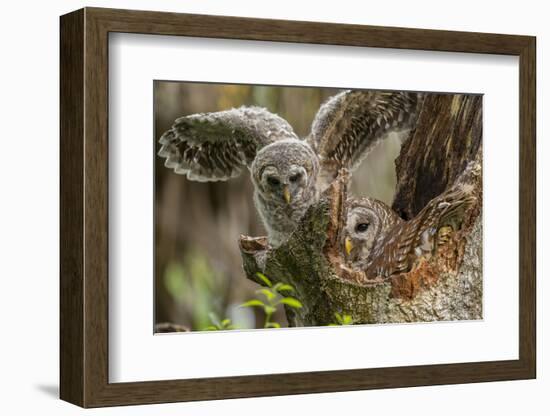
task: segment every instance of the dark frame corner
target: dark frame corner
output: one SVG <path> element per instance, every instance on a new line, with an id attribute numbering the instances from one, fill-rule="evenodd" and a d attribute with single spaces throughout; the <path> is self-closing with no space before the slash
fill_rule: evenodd
<path id="1" fill-rule="evenodd" d="M 384 388 L 526 379 L 536 378 L 536 153 L 535 142 L 536 112 L 536 38 L 524 36 L 336 24 L 92 8 L 86 8 L 62 16 L 60 20 L 61 109 L 60 248 L 60 395 L 62 399 L 83 407 L 90 407 L 343 391 Z M 108 381 L 108 33 L 117 32 L 357 46 L 513 55 L 519 56 L 520 68 L 520 181 L 519 356 L 518 360 L 399 367 L 183 380 L 112 383 Z"/>

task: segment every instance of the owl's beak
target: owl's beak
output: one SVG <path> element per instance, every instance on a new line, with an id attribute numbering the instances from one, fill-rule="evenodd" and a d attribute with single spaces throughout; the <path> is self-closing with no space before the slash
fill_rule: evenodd
<path id="1" fill-rule="evenodd" d="M 283 195 L 285 200 L 287 204 L 290 204 L 291 200 L 291 195 L 288 186 L 289 185 L 285 185 L 283 189 Z"/>
<path id="2" fill-rule="evenodd" d="M 351 237 L 346 237 L 345 240 L 345 249 L 346 253 L 348 256 L 350 255 L 353 248 L 353 244 L 350 238 Z"/>

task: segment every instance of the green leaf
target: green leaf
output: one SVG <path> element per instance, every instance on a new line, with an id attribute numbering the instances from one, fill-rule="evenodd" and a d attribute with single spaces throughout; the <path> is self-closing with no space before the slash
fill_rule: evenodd
<path id="1" fill-rule="evenodd" d="M 343 324 L 345 325 L 349 325 L 353 324 L 353 320 L 351 316 L 349 315 L 344 315 L 343 320 Z"/>
<path id="2" fill-rule="evenodd" d="M 209 312 L 208 315 L 211 321 L 215 326 L 219 328 L 223 326 L 222 325 L 218 317 L 214 312 Z"/>
<path id="3" fill-rule="evenodd" d="M 269 287 L 271 288 L 273 286 L 272 283 L 263 273 L 257 272 L 256 274 L 259 279 Z"/>
<path id="4" fill-rule="evenodd" d="M 219 329 L 215 326 L 211 325 L 205 328 L 204 329 L 204 330 L 209 331 L 214 331 Z"/>
<path id="5" fill-rule="evenodd" d="M 302 308 L 302 306 L 301 302 L 294 298 L 290 297 L 286 297 L 279 300 L 279 303 L 285 304 L 293 308 Z"/>
<path id="6" fill-rule="evenodd" d="M 343 320 L 341 315 L 337 312 L 335 312 L 334 315 L 337 321 L 337 323 L 342 324 Z"/>
<path id="7" fill-rule="evenodd" d="M 281 328 L 281 325 L 279 323 L 275 322 L 270 322 L 266 324 L 266 328 Z"/>
<path id="8" fill-rule="evenodd" d="M 225 319 L 221 322 L 221 326 L 223 327 L 227 327 L 229 324 L 230 326 L 231 320 L 229 319 Z"/>
<path id="9" fill-rule="evenodd" d="M 171 297 L 179 303 L 183 303 L 185 300 L 186 294 L 190 293 L 190 290 L 184 268 L 182 267 L 180 263 L 174 262 L 170 262 L 166 268 L 163 275 L 164 285 Z"/>
<path id="10" fill-rule="evenodd" d="M 238 305 L 241 307 L 252 307 L 257 306 L 262 307 L 266 306 L 265 303 L 257 299 L 253 299 L 248 301 L 243 303 L 244 304 Z"/>
<path id="11" fill-rule="evenodd" d="M 280 284 L 280 285 L 276 290 L 279 292 L 286 291 L 290 292 L 294 292 L 294 288 L 291 285 L 287 284 Z"/>
<path id="12" fill-rule="evenodd" d="M 276 308 L 272 306 L 268 305 L 265 305 L 264 308 L 264 312 L 268 315 L 273 314 L 276 310 Z"/>
<path id="13" fill-rule="evenodd" d="M 267 299 L 267 300 L 271 300 L 277 296 L 270 290 L 268 289 L 263 288 L 265 289 L 260 289 L 256 292 L 258 293 L 262 293 Z"/>

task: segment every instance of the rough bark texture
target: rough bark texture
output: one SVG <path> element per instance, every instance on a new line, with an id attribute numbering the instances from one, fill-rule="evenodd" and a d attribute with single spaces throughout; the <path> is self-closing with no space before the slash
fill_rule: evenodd
<path id="1" fill-rule="evenodd" d="M 398 182 L 393 207 L 405 219 L 411 219 L 433 198 L 458 181 L 472 185 L 477 202 L 468 212 L 462 228 L 449 236 L 449 240 L 431 259 L 422 261 L 412 271 L 385 279 L 367 279 L 368 272 L 347 269 L 340 256 L 339 237 L 345 213 L 347 175 L 340 176 L 306 214 L 299 227 L 285 244 L 274 250 L 269 247 L 265 238 L 241 237 L 240 243 L 244 269 L 248 278 L 262 285 L 255 273 L 263 271 L 272 281 L 289 283 L 296 288 L 295 296 L 305 305 L 300 309 L 286 309 L 290 326 L 318 326 L 333 323 L 335 312 L 351 315 L 354 323 L 383 323 L 482 319 L 482 224 L 481 213 L 482 193 L 481 170 L 481 95 L 427 95 L 417 125 L 403 145 L 396 164 Z M 471 174 L 463 175 L 464 170 L 470 161 Z"/>
<path id="2" fill-rule="evenodd" d="M 464 170 L 469 161 L 476 159 L 482 143 L 482 95 L 475 95 L 435 94 L 426 96 L 415 128 L 404 143 L 396 162 L 397 186 L 392 208 L 405 219 L 412 218 L 433 198 L 443 192 Z"/>

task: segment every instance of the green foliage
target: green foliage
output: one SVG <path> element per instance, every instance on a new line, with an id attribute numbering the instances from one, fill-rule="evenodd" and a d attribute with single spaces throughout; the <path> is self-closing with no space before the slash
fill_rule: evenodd
<path id="1" fill-rule="evenodd" d="M 285 304 L 293 308 L 302 308 L 302 306 L 301 302 L 294 298 L 290 297 L 286 297 L 279 300 L 280 303 Z"/>
<path id="2" fill-rule="evenodd" d="M 302 308 L 301 302 L 296 298 L 288 296 L 282 292 L 290 293 L 294 292 L 294 288 L 291 285 L 283 283 L 278 283 L 274 285 L 272 283 L 263 273 L 257 273 L 257 277 L 268 287 L 259 289 L 255 292 L 259 295 L 262 295 L 265 300 L 257 298 L 256 299 L 252 299 L 240 305 L 242 307 L 259 307 L 263 309 L 265 316 L 264 328 L 281 328 L 280 324 L 271 320 L 272 316 L 277 310 L 279 305 L 286 305 L 291 308 L 297 309 Z"/>
<path id="3" fill-rule="evenodd" d="M 210 311 L 215 311 L 221 315 L 226 315 L 221 304 L 222 295 L 225 289 L 225 279 L 215 271 L 206 257 L 196 250 L 190 250 L 182 262 L 172 262 L 167 265 L 163 277 L 165 288 L 180 309 L 186 312 L 192 322 L 190 326 L 196 329 L 203 328 L 210 325 L 211 320 L 209 316 Z"/>
<path id="4" fill-rule="evenodd" d="M 266 285 L 267 286 L 270 288 L 272 287 L 272 283 L 263 273 L 257 272 L 256 274 L 259 279 L 263 281 Z"/>
<path id="5" fill-rule="evenodd" d="M 328 325 L 331 326 L 351 325 L 354 323 L 351 315 L 343 314 L 341 314 L 335 311 L 334 315 L 337 323 L 332 323 Z"/>
<path id="6" fill-rule="evenodd" d="M 252 299 L 240 305 L 242 307 L 247 307 L 258 306 L 262 307 L 266 305 L 261 301 L 256 299 Z"/>
<path id="7" fill-rule="evenodd" d="M 212 324 L 204 328 L 204 330 L 210 331 L 221 330 L 230 330 L 237 329 L 233 324 L 232 326 L 231 320 L 226 318 L 227 319 L 220 320 L 219 318 L 214 312 L 210 312 L 208 315 Z"/>
<path id="8" fill-rule="evenodd" d="M 166 289 L 171 296 L 177 301 L 185 301 L 185 295 L 186 283 L 184 277 L 185 272 L 181 264 L 173 262 L 175 263 L 169 263 L 166 269 L 164 276 L 164 284 Z"/>
<path id="9" fill-rule="evenodd" d="M 287 284 L 279 283 L 275 285 L 275 290 L 276 290 L 280 293 L 284 291 L 290 292 L 294 292 L 294 288 L 291 285 Z"/>
<path id="10" fill-rule="evenodd" d="M 271 290 L 265 289 L 261 289 L 256 292 L 262 294 L 269 300 L 273 299 L 277 296 Z"/>

